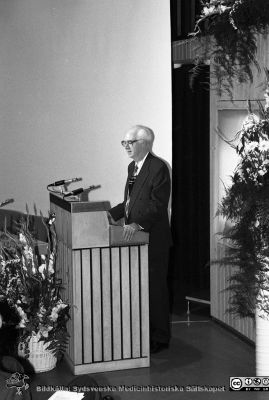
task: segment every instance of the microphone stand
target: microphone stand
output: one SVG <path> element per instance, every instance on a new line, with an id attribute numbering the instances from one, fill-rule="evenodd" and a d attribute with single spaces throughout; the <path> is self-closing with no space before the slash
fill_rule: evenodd
<path id="1" fill-rule="evenodd" d="M 92 185 L 89 187 L 84 189 L 82 188 L 76 189 L 73 191 L 66 194 L 64 194 L 63 198 L 67 199 L 65 200 L 76 201 L 81 201 L 81 195 L 86 192 L 88 193 L 93 190 L 97 189 L 101 187 L 101 185 Z"/>
<path id="2" fill-rule="evenodd" d="M 101 185 L 91 185 L 90 187 L 83 189 L 85 188 L 79 188 L 72 191 L 68 191 L 68 187 L 71 183 L 76 182 L 80 180 L 82 180 L 82 178 L 72 178 L 74 179 L 67 180 L 63 180 L 52 183 L 47 185 L 47 190 L 52 193 L 59 194 L 65 199 L 72 201 L 81 201 L 81 197 L 82 193 L 87 192 L 89 193 L 91 191 L 97 189 L 101 187 Z M 57 189 L 54 188 L 56 187 Z"/>
<path id="3" fill-rule="evenodd" d="M 61 186 L 63 185 L 57 187 L 57 189 L 53 189 L 55 188 L 49 185 L 47 185 L 47 189 L 49 192 L 63 195 L 64 193 L 64 186 Z"/>
<path id="4" fill-rule="evenodd" d="M 70 182 L 66 182 L 63 184 L 56 186 L 54 185 L 56 184 L 51 184 L 47 185 L 47 190 L 52 193 L 61 194 L 64 198 L 64 196 L 69 194 L 68 187 L 71 183 L 74 183 L 71 180 Z M 57 187 L 57 189 L 53 189 L 56 187 Z"/>

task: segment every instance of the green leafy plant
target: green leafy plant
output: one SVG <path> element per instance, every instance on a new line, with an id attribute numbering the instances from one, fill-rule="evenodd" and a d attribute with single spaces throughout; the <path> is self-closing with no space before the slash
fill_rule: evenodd
<path id="1" fill-rule="evenodd" d="M 220 95 L 223 91 L 227 91 L 230 95 L 235 81 L 241 83 L 253 80 L 253 75 L 252 68 L 254 64 L 259 70 L 259 65 L 256 59 L 257 45 L 257 34 L 267 32 L 269 21 L 269 2 L 264 0 L 211 0 L 207 2 L 202 2 L 203 7 L 202 12 L 197 21 L 195 31 L 190 35 L 199 39 L 199 44 L 197 50 L 196 65 L 192 79 L 199 73 L 199 65 L 203 64 L 206 60 L 210 59 L 212 65 L 211 72 L 215 82 L 214 87 Z"/>
<path id="2" fill-rule="evenodd" d="M 7 301 L 9 305 L 20 318 L 20 321 L 17 327 L 20 331 L 19 340 L 27 344 L 31 335 L 37 336 L 38 339 L 49 343 L 49 348 L 56 356 L 60 356 L 65 350 L 69 336 L 66 325 L 70 317 L 69 313 L 70 305 L 62 300 L 60 294 L 61 284 L 56 280 L 55 268 L 55 264 L 57 252 L 57 240 L 54 225 L 55 216 L 50 214 L 48 220 L 42 219 L 47 231 L 48 242 L 46 254 L 39 254 L 37 244 L 29 228 L 29 216 L 21 220 L 19 224 L 18 235 L 12 235 L 6 231 L 1 233 L 0 238 L 0 301 Z"/>

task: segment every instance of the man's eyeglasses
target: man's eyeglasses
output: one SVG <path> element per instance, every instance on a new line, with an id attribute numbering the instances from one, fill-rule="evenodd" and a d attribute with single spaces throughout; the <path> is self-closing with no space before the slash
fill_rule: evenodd
<path id="1" fill-rule="evenodd" d="M 136 139 L 138 140 L 133 140 L 123 141 L 125 140 L 121 141 L 121 145 L 124 147 L 127 147 L 127 145 L 130 146 L 134 144 L 136 142 L 142 139 Z"/>

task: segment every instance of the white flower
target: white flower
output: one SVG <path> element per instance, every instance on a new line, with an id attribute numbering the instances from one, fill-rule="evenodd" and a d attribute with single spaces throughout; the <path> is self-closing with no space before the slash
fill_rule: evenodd
<path id="1" fill-rule="evenodd" d="M 42 336 L 46 338 L 47 338 L 49 333 L 53 328 L 54 327 L 48 326 L 40 326 L 39 331 Z"/>
<path id="2" fill-rule="evenodd" d="M 210 14 L 211 14 L 216 11 L 215 7 L 214 6 L 210 6 L 210 7 L 205 6 L 204 8 L 203 6 L 202 14 L 206 16 Z"/>
<path id="3" fill-rule="evenodd" d="M 19 323 L 18 325 L 17 323 L 17 327 L 20 328 L 25 328 L 26 326 L 26 321 L 25 320 L 21 320 Z"/>
<path id="4" fill-rule="evenodd" d="M 265 140 L 261 140 L 259 143 L 259 150 L 262 151 L 268 151 L 269 149 L 269 141 Z"/>
<path id="5" fill-rule="evenodd" d="M 26 314 L 22 308 L 20 306 L 16 305 L 15 306 L 18 312 L 20 317 L 21 317 L 21 321 L 20 322 L 17 326 L 20 328 L 21 328 L 25 327 L 27 322 L 28 322 L 28 319 Z"/>
<path id="6" fill-rule="evenodd" d="M 27 319 L 27 318 L 26 314 L 20 306 L 16 306 L 16 308 L 18 312 L 21 317 Z"/>
<path id="7" fill-rule="evenodd" d="M 55 310 L 53 311 L 52 312 L 50 316 L 50 318 L 54 323 L 58 318 L 58 314 Z"/>
<path id="8" fill-rule="evenodd" d="M 62 300 L 59 300 L 58 306 L 57 304 L 55 307 L 53 307 L 50 317 L 50 319 L 54 322 L 58 319 L 58 315 L 61 309 L 63 309 L 67 307 L 67 304 L 63 303 Z"/>
<path id="9" fill-rule="evenodd" d="M 251 143 L 247 143 L 244 148 L 245 153 L 247 153 L 254 150 L 258 147 L 258 142 L 249 142 Z"/>
<path id="10" fill-rule="evenodd" d="M 227 11 L 225 10 L 229 7 L 221 5 L 219 7 L 221 12 Z"/>
<path id="11" fill-rule="evenodd" d="M 267 109 L 268 111 L 269 105 L 269 89 L 267 89 L 264 95 L 266 103 L 264 107 L 266 111 Z"/>
<path id="12" fill-rule="evenodd" d="M 44 337 L 48 337 L 48 330 L 46 329 L 42 329 L 41 332 L 42 336 Z"/>
<path id="13" fill-rule="evenodd" d="M 264 257 L 264 262 L 267 266 L 269 263 L 269 257 Z"/>
<path id="14" fill-rule="evenodd" d="M 41 264 L 38 269 L 41 274 L 42 274 L 42 278 L 44 279 L 45 278 L 44 271 L 46 268 L 46 264 Z"/>
<path id="15" fill-rule="evenodd" d="M 242 179 L 244 177 L 243 172 L 241 169 L 238 169 L 237 172 L 240 178 Z"/>
<path id="16" fill-rule="evenodd" d="M 49 259 L 48 272 L 51 274 L 55 273 L 54 272 L 54 255 L 52 252 Z"/>
<path id="17" fill-rule="evenodd" d="M 266 174 L 267 171 L 265 169 L 261 169 L 259 170 L 258 171 L 258 175 L 262 176 Z"/>
<path id="18" fill-rule="evenodd" d="M 26 258 L 22 257 L 22 262 L 23 270 L 26 271 L 27 271 L 27 269 L 25 259 Z"/>
<path id="19" fill-rule="evenodd" d="M 51 217 L 49 219 L 48 224 L 51 225 L 54 223 L 56 218 L 55 219 L 55 215 L 51 215 Z"/>
<path id="20" fill-rule="evenodd" d="M 1 262 L 0 263 L 3 269 L 4 268 L 6 267 L 6 263 L 4 259 L 1 257 Z"/>
<path id="21" fill-rule="evenodd" d="M 247 130 L 251 128 L 256 124 L 259 122 L 259 117 L 257 115 L 253 114 L 249 114 L 245 119 L 243 122 L 242 127 L 245 130 Z"/>
<path id="22" fill-rule="evenodd" d="M 23 252 L 27 260 L 32 260 L 33 258 L 33 250 L 30 246 L 26 245 L 24 248 L 24 251 Z"/>
<path id="23" fill-rule="evenodd" d="M 25 235 L 24 235 L 21 233 L 19 233 L 19 240 L 21 243 L 26 245 L 27 243 Z"/>

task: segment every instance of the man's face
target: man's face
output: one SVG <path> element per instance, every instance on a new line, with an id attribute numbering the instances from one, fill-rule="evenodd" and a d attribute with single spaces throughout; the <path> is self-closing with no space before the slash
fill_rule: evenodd
<path id="1" fill-rule="evenodd" d="M 144 158 L 145 155 L 147 151 L 145 143 L 145 140 L 138 136 L 136 132 L 134 131 L 129 131 L 125 134 L 124 141 L 134 141 L 133 144 L 126 144 L 125 148 L 127 155 L 131 158 L 136 161 L 139 161 Z"/>

